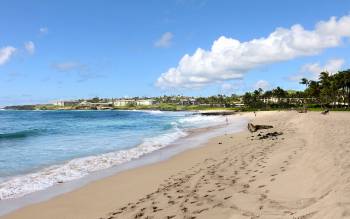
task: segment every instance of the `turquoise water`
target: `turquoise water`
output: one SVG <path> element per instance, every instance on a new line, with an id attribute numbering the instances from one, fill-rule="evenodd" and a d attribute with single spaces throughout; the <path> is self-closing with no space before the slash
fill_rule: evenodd
<path id="1" fill-rule="evenodd" d="M 223 122 L 223 118 L 213 117 L 204 117 L 185 112 L 135 111 L 0 111 L 0 199 L 15 198 L 39 190 L 44 189 L 58 183 L 68 181 L 82 177 L 92 172 L 100 170 L 138 158 L 143 155 L 162 148 L 187 135 L 189 129 L 193 128 L 209 126 Z"/>

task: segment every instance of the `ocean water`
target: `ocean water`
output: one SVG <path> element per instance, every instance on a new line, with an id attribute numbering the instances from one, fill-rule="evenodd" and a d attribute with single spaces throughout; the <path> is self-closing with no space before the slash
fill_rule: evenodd
<path id="1" fill-rule="evenodd" d="M 195 115 L 188 112 L 133 111 L 0 111 L 0 200 L 17 198 L 36 191 L 42 190 L 54 185 L 83 177 L 93 172 L 101 170 L 136 159 L 151 152 L 165 147 L 179 139 L 187 136 L 191 129 L 213 126 L 225 123 L 225 117 Z"/>

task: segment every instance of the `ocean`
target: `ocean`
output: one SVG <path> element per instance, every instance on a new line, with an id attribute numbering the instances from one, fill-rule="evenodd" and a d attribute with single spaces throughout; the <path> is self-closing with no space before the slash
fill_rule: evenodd
<path id="1" fill-rule="evenodd" d="M 36 191 L 43 190 L 54 185 L 78 179 L 97 171 L 107 169 L 139 158 L 154 151 L 161 149 L 189 135 L 193 129 L 225 125 L 225 117 L 217 116 L 204 116 L 196 115 L 190 112 L 133 111 L 11 111 L 1 110 L 0 115 L 0 200 L 17 198 Z"/>

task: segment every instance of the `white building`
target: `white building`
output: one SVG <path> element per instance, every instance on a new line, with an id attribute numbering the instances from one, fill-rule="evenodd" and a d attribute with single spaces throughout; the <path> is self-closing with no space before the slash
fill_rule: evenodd
<path id="1" fill-rule="evenodd" d="M 113 104 L 115 106 L 126 106 L 133 105 L 137 104 L 135 102 L 135 100 L 127 99 L 117 99 L 119 100 L 115 100 Z"/>
<path id="2" fill-rule="evenodd" d="M 98 103 L 93 102 L 89 102 L 85 100 L 83 101 L 82 101 L 77 105 L 84 106 L 113 106 L 114 104 L 115 103 L 111 101 L 107 102 L 96 102 Z"/>
<path id="3" fill-rule="evenodd" d="M 79 104 L 79 101 L 71 100 L 66 101 L 64 100 L 60 100 L 53 103 L 53 104 L 57 106 L 73 106 Z"/>
<path id="4" fill-rule="evenodd" d="M 136 105 L 143 106 L 148 106 L 156 104 L 154 103 L 156 102 L 152 99 L 140 99 L 142 100 L 138 100 L 136 101 Z"/>
<path id="5" fill-rule="evenodd" d="M 119 100 L 114 100 L 114 106 L 129 106 L 133 105 L 142 106 L 149 106 L 155 104 L 155 101 L 152 99 L 141 99 L 137 100 L 131 99 L 117 99 Z"/>

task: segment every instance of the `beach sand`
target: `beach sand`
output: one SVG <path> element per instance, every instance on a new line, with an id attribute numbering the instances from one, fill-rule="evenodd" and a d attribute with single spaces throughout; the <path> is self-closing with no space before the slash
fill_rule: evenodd
<path id="1" fill-rule="evenodd" d="M 126 171 L 118 174 L 89 184 L 77 190 L 59 196 L 45 202 L 28 206 L 2 217 L 8 219 L 47 219 L 58 219 L 137 218 L 270 218 L 350 218 L 350 113 L 342 112 L 331 112 L 327 115 L 322 115 L 318 112 L 301 113 L 291 112 L 258 112 L 256 118 L 250 113 L 253 124 L 273 125 L 275 128 L 259 131 L 252 134 L 247 131 L 236 134 L 229 134 L 212 139 L 202 147 L 189 150 L 162 162 Z M 277 132 L 275 136 L 265 134 Z"/>

